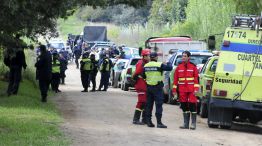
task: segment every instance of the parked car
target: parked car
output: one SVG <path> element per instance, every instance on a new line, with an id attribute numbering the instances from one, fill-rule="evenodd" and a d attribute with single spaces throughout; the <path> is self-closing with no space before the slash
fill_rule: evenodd
<path id="1" fill-rule="evenodd" d="M 125 68 L 121 73 L 121 75 L 120 79 L 121 89 L 125 91 L 128 91 L 129 87 L 133 87 L 134 85 L 132 83 L 132 75 L 135 70 L 137 62 L 142 58 L 138 58 L 134 57 L 136 58 L 131 58 L 125 67 Z"/>
<path id="2" fill-rule="evenodd" d="M 73 53 L 69 45 L 68 47 L 65 42 L 66 41 L 64 41 L 61 39 L 53 39 L 51 40 L 50 40 L 47 46 L 48 48 L 53 49 L 54 49 L 59 53 L 63 51 L 67 52 L 68 56 L 67 57 L 68 60 L 71 60 L 72 59 Z"/>
<path id="3" fill-rule="evenodd" d="M 217 64 L 219 57 L 220 56 L 212 56 L 214 57 L 210 57 L 207 62 L 202 68 L 199 75 L 199 81 L 200 87 L 198 96 L 200 101 L 200 116 L 203 118 L 207 118 L 208 114 L 208 104 L 210 99 L 211 93 L 211 89 L 215 74 L 215 69 L 216 71 Z"/>
<path id="4" fill-rule="evenodd" d="M 118 82 L 120 82 L 120 79 L 121 73 L 125 68 L 126 67 L 129 60 L 127 59 L 118 59 L 115 63 L 114 67 L 112 68 L 110 77 L 111 85 L 114 87 L 112 88 L 117 88 L 118 86 Z"/>
<path id="5" fill-rule="evenodd" d="M 178 99 L 178 95 L 174 96 L 173 95 L 172 90 L 173 84 L 174 72 L 179 63 L 183 62 L 182 61 L 182 52 L 185 50 L 180 50 L 174 54 L 173 55 L 168 61 L 169 62 L 172 64 L 173 68 L 173 70 L 172 71 L 168 71 L 164 72 L 164 87 L 165 101 L 171 104 L 176 104 Z M 207 61 L 209 57 L 213 56 L 213 54 L 207 51 L 189 50 L 191 54 L 190 59 L 191 62 L 197 65 L 201 64 L 205 64 Z"/>

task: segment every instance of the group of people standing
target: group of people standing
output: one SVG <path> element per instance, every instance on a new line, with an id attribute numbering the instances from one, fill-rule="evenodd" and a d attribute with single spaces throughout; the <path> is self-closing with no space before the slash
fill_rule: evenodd
<path id="1" fill-rule="evenodd" d="M 155 114 L 158 128 L 167 128 L 167 126 L 162 123 L 163 103 L 164 99 L 163 94 L 163 77 L 162 75 L 163 71 L 172 71 L 172 66 L 169 62 L 167 63 L 157 62 L 158 57 L 156 52 L 151 52 L 150 49 L 143 49 L 141 53 L 142 58 L 136 65 L 136 70 L 133 77 L 136 82 L 135 84 L 135 88 L 138 94 L 138 100 L 135 111 L 133 119 L 133 124 L 142 125 L 146 124 L 149 127 L 155 127 L 151 119 L 152 115 L 153 106 L 155 102 L 156 109 Z M 183 110 L 184 124 L 179 128 L 184 129 L 189 129 L 190 114 L 191 112 L 191 123 L 190 129 L 196 129 L 196 109 L 197 99 L 195 94 L 198 90 L 199 86 L 198 81 L 198 72 L 196 66 L 190 62 L 190 55 L 191 55 L 189 51 L 183 51 L 182 56 L 183 63 L 179 64 L 175 71 L 174 76 L 173 91 L 172 89 L 174 95 L 178 94 L 181 105 L 181 109 Z M 139 120 L 142 114 L 142 121 Z"/>

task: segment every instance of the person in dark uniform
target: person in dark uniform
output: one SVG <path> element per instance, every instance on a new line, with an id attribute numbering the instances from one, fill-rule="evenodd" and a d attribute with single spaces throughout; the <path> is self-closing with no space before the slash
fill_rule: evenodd
<path id="1" fill-rule="evenodd" d="M 77 70 L 79 67 L 79 62 L 78 61 L 81 56 L 82 51 L 80 47 L 76 45 L 74 48 L 74 53 L 76 66 Z"/>
<path id="2" fill-rule="evenodd" d="M 81 67 L 80 65 L 81 77 L 82 85 L 84 89 L 84 90 L 80 92 L 88 92 L 88 82 L 90 73 L 92 69 L 92 64 L 90 59 L 89 58 L 89 53 L 87 52 L 82 55 L 82 60 L 80 62 Z"/>
<path id="3" fill-rule="evenodd" d="M 65 76 L 66 78 L 65 72 L 67 69 L 68 62 L 66 58 L 67 57 L 63 55 L 63 52 L 60 52 L 59 56 L 59 60 L 61 64 L 60 72 L 60 76 L 61 82 L 60 83 L 64 85 L 65 83 Z"/>
<path id="4" fill-rule="evenodd" d="M 8 96 L 12 95 L 13 93 L 15 96 L 18 92 L 19 86 L 21 80 L 22 68 L 26 69 L 27 65 L 25 59 L 25 55 L 22 47 L 20 43 L 21 40 L 18 38 L 16 38 L 16 40 L 15 44 L 11 50 L 10 48 L 4 58 L 4 62 L 6 66 L 8 66 L 10 70 L 9 75 L 9 83 L 7 91 Z"/>
<path id="5" fill-rule="evenodd" d="M 91 92 L 95 92 L 96 86 L 96 78 L 98 70 L 98 62 L 95 58 L 95 54 L 91 54 L 90 58 L 91 60 L 92 65 L 92 69 L 90 73 L 90 80 L 92 83 L 93 87 L 91 91 Z"/>
<path id="6" fill-rule="evenodd" d="M 59 53 L 58 55 L 57 51 L 53 51 L 52 58 L 52 75 L 51 86 L 53 91 L 57 93 L 58 92 L 62 92 L 59 89 L 60 80 L 60 76 L 61 64 L 59 60 Z"/>
<path id="7" fill-rule="evenodd" d="M 112 61 L 109 59 L 109 55 L 107 54 L 102 55 L 104 56 L 104 57 L 100 66 L 101 77 L 100 84 L 98 90 L 98 91 L 107 91 L 109 83 L 110 73 L 110 71 L 113 65 Z M 104 89 L 102 90 L 101 89 L 104 85 Z"/>
<path id="8" fill-rule="evenodd" d="M 157 61 L 158 57 L 156 52 L 152 52 L 150 55 L 150 59 L 151 61 L 144 65 L 144 77 L 146 81 L 147 85 L 147 93 L 146 91 L 147 97 L 146 108 L 147 126 L 150 127 L 154 127 L 156 126 L 152 123 L 151 116 L 152 118 L 152 113 L 154 102 L 155 102 L 156 109 L 155 114 L 157 121 L 157 127 L 160 128 L 167 128 L 167 126 L 162 123 L 161 118 L 162 120 L 162 116 L 163 108 L 162 109 L 163 101 L 163 74 L 162 76 L 163 71 L 171 71 L 172 69 L 172 67 L 170 63 L 164 64 L 166 63 L 158 62 Z"/>
<path id="9" fill-rule="evenodd" d="M 45 45 L 41 45 L 40 48 L 40 56 L 38 56 L 37 61 L 35 65 L 36 69 L 36 77 L 39 81 L 39 86 L 41 93 L 41 101 L 43 102 L 47 102 L 47 94 L 49 87 L 51 79 L 52 73 L 52 57 L 50 53 L 46 50 L 46 46 Z"/>

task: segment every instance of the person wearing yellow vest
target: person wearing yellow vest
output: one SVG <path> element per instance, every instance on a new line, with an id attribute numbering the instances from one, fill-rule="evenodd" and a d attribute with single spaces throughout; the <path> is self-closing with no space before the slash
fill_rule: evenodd
<path id="1" fill-rule="evenodd" d="M 82 60 L 80 62 L 80 67 L 81 77 L 82 85 L 84 89 L 84 90 L 80 92 L 88 92 L 88 82 L 90 73 L 92 69 L 92 63 L 90 59 L 89 58 L 89 53 L 87 52 L 82 55 Z"/>
<path id="2" fill-rule="evenodd" d="M 52 52 L 52 73 L 51 86 L 52 90 L 57 93 L 58 92 L 62 92 L 59 90 L 60 78 L 60 69 L 61 65 L 59 59 L 59 55 L 57 51 L 56 50 Z"/>
<path id="3" fill-rule="evenodd" d="M 167 63 L 157 62 L 158 57 L 156 52 L 152 52 L 151 54 L 150 52 L 150 59 L 151 61 L 144 65 L 144 72 L 143 77 L 145 78 L 147 85 L 147 93 L 146 91 L 147 97 L 146 108 L 147 126 L 150 127 L 155 127 L 155 126 L 152 122 L 151 118 L 152 116 L 152 112 L 154 103 L 155 101 L 156 110 L 155 114 L 157 121 L 157 128 L 167 128 L 167 126 L 163 124 L 161 120 L 162 116 L 163 109 L 162 107 L 164 98 L 163 100 L 163 74 L 162 76 L 163 71 L 171 71 L 172 69 L 172 67 L 170 63 Z"/>
<path id="4" fill-rule="evenodd" d="M 113 65 L 112 61 L 109 58 L 109 54 L 103 54 L 103 59 L 99 69 L 101 73 L 101 77 L 100 84 L 98 90 L 98 91 L 107 91 L 109 82 L 110 72 L 111 69 Z M 102 90 L 101 89 L 104 85 L 104 89 Z"/>

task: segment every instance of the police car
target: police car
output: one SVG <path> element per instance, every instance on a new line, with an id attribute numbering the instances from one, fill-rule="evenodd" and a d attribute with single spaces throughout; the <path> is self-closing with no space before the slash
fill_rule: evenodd
<path id="1" fill-rule="evenodd" d="M 231 128 L 233 120 L 256 123 L 262 119 L 262 92 L 261 88 L 262 78 L 262 49 L 261 45 L 262 41 L 262 16 L 238 15 L 233 17 L 232 26 L 227 28 L 224 34 L 223 43 L 221 49 L 220 56 L 218 61 L 212 86 L 210 99 L 208 109 L 208 126 L 213 128 L 220 126 L 220 128 Z"/>

